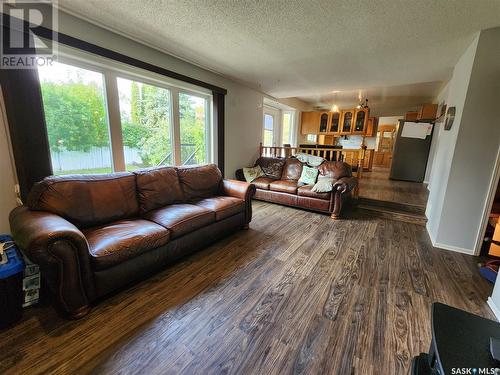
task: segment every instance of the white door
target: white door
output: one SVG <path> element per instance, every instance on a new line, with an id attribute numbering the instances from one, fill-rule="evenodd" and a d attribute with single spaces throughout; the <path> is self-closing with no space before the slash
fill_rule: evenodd
<path id="1" fill-rule="evenodd" d="M 263 126 L 263 132 L 262 141 L 264 146 L 276 146 L 279 141 L 279 124 L 280 112 L 276 109 L 264 107 Z"/>

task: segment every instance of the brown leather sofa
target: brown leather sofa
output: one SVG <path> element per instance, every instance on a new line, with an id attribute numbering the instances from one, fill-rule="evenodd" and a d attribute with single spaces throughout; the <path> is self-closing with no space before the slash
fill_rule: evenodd
<path id="1" fill-rule="evenodd" d="M 146 276 L 172 262 L 242 228 L 247 228 L 252 216 L 251 201 L 256 187 L 245 182 L 223 179 L 220 170 L 214 165 L 193 167 L 165 167 L 140 171 L 97 175 L 51 176 L 36 184 L 30 193 L 26 205 L 14 209 L 10 216 L 11 231 L 15 241 L 31 260 L 40 265 L 44 278 L 63 310 L 73 318 L 83 317 L 88 311 L 91 303 L 117 289 Z"/>
<path id="2" fill-rule="evenodd" d="M 337 161 L 324 161 L 320 166 L 316 167 L 319 171 L 318 178 L 327 177 L 334 179 L 333 192 L 319 193 L 311 191 L 313 185 L 298 186 L 298 181 L 301 175 L 304 163 L 293 157 L 289 158 L 282 158 L 260 157 L 254 165 L 260 165 L 266 176 L 255 179 L 252 184 L 256 186 L 255 199 L 327 213 L 334 219 L 340 218 L 343 204 L 352 198 L 352 194 L 358 183 L 357 178 L 352 176 L 351 166 L 345 162 Z M 243 171 L 240 169 L 236 171 L 236 176 L 239 180 L 244 181 Z"/>

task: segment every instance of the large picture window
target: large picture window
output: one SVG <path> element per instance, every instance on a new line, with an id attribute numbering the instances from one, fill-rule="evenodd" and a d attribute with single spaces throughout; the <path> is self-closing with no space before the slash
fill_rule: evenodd
<path id="1" fill-rule="evenodd" d="M 121 78 L 117 78 L 118 87 L 125 162 L 126 170 L 131 171 L 141 168 L 174 164 L 171 130 L 171 99 L 169 90 L 155 86 Z"/>
<path id="2" fill-rule="evenodd" d="M 38 68 L 51 154 L 53 174 L 107 173 L 114 171 L 132 171 L 143 168 L 165 165 L 189 165 L 213 162 L 211 118 L 212 94 L 180 87 L 158 77 L 145 74 L 143 78 L 139 71 L 124 72 L 122 67 L 107 66 L 100 62 L 74 60 L 68 57 L 50 66 Z"/>
<path id="3" fill-rule="evenodd" d="M 86 173 L 104 173 L 113 171 L 110 142 L 110 136 L 105 102 L 104 79 L 101 73 L 60 63 L 55 63 L 50 67 L 40 67 L 39 75 L 50 149 L 53 174 Z"/>
<path id="4" fill-rule="evenodd" d="M 207 135 L 208 137 L 207 114 L 207 103 L 206 99 L 192 95 L 180 93 L 179 98 L 181 157 L 181 164 L 186 165 L 206 163 L 208 158 Z"/>

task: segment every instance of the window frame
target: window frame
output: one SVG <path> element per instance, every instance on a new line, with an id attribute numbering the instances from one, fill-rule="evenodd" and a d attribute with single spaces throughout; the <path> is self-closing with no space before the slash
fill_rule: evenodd
<path id="1" fill-rule="evenodd" d="M 283 144 L 288 143 L 292 145 L 296 144 L 297 135 L 296 128 L 297 130 L 296 123 L 296 111 L 294 110 L 282 110 L 281 113 L 281 141 Z M 289 132 L 290 132 L 289 138 L 286 143 L 285 141 L 284 143 L 283 134 L 283 124 L 286 113 L 290 115 L 290 128 Z"/>
<path id="2" fill-rule="evenodd" d="M 273 134 L 271 147 L 276 146 L 277 141 L 281 141 L 281 122 L 282 120 L 281 111 L 275 108 L 270 106 L 264 105 L 262 118 L 261 133 L 261 140 L 264 145 L 264 137 L 266 129 L 265 128 L 265 116 L 268 115 L 273 118 L 273 127 L 272 134 Z"/>
<path id="3" fill-rule="evenodd" d="M 217 156 L 218 145 L 216 136 L 218 132 L 214 129 L 213 112 L 213 95 L 210 90 L 173 79 L 139 68 L 98 56 L 69 47 L 59 45 L 59 53 L 57 62 L 79 68 L 101 73 L 103 77 L 105 108 L 107 114 L 108 128 L 110 135 L 111 159 L 113 172 L 119 172 L 126 171 L 124 151 L 117 79 L 122 78 L 135 81 L 169 90 L 171 102 L 170 121 L 170 127 L 174 166 L 181 166 L 180 139 L 180 124 L 179 97 L 181 93 L 204 99 L 205 103 L 205 125 L 206 163 L 218 163 Z"/>

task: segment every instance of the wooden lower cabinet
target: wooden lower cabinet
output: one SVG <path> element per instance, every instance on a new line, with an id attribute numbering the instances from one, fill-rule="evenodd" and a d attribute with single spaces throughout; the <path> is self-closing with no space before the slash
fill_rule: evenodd
<path id="1" fill-rule="evenodd" d="M 382 152 L 376 151 L 373 160 L 373 165 L 375 166 L 390 167 L 392 160 L 392 152 Z"/>
<path id="2" fill-rule="evenodd" d="M 344 158 L 344 162 L 350 164 L 353 168 L 357 166 L 360 153 L 360 149 L 342 149 L 342 154 Z M 363 163 L 363 170 L 367 171 L 371 171 L 373 165 L 374 149 L 368 149 L 365 153 L 365 157 Z"/>

